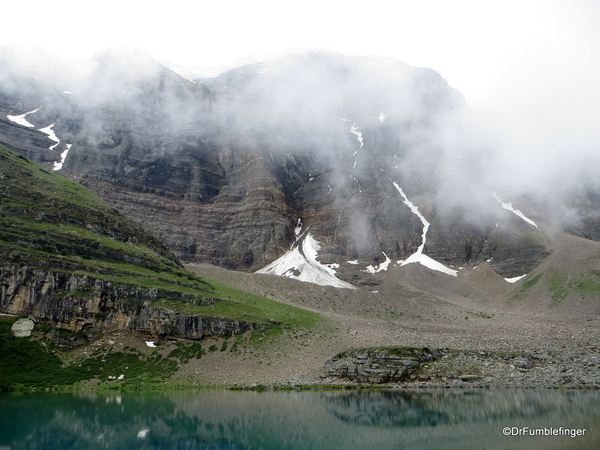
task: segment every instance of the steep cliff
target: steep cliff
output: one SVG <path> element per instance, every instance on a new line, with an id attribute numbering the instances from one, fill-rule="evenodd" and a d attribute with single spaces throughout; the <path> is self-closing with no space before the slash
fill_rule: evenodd
<path id="1" fill-rule="evenodd" d="M 257 271 L 283 256 L 295 242 L 298 223 L 319 243 L 318 260 L 332 267 L 340 279 L 359 286 L 377 283 L 371 272 L 427 257 L 453 271 L 488 260 L 502 277 L 517 277 L 529 272 L 552 252 L 538 224 L 556 224 L 576 234 L 593 239 L 598 238 L 597 197 L 594 189 L 563 193 L 562 207 L 515 195 L 510 186 L 494 185 L 486 178 L 495 171 L 484 139 L 475 141 L 467 117 L 469 112 L 460 93 L 451 88 L 438 73 L 382 58 L 348 58 L 337 54 L 315 53 L 232 69 L 216 78 L 190 81 L 153 62 L 125 62 L 104 57 L 85 83 L 79 83 L 70 94 L 51 92 L 37 84 L 24 95 L 25 76 L 2 91 L 0 109 L 13 120 L 1 118 L 0 141 L 50 168 L 60 161 L 61 173 L 85 185 L 165 243 L 183 261 L 209 263 L 238 270 Z M 53 144 L 36 132 L 52 124 L 61 143 L 53 151 L 44 146 Z M 34 127 L 25 127 L 13 118 L 34 110 L 25 117 Z M 565 220 L 564 210 L 572 211 L 573 220 Z"/>
<path id="2" fill-rule="evenodd" d="M 174 255 L 138 225 L 127 219 L 80 185 L 48 170 L 5 148 L 0 147 L 0 312 L 15 315 L 27 314 L 56 327 L 81 333 L 85 340 L 107 331 L 129 331 L 155 337 L 166 336 L 200 339 L 213 335 L 227 336 L 251 329 L 267 329 L 279 316 L 269 309 L 269 301 L 236 291 L 228 292 L 184 269 Z M 263 302 L 249 312 L 244 302 Z M 289 314 L 293 308 L 288 308 L 281 315 Z"/>

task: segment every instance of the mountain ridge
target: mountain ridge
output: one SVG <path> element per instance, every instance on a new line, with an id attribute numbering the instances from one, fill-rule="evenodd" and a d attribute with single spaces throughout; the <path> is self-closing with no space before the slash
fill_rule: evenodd
<path id="1" fill-rule="evenodd" d="M 73 145 L 60 171 L 88 187 L 165 242 L 185 262 L 206 262 L 243 271 L 258 271 L 282 256 L 295 241 L 294 227 L 299 219 L 310 227 L 314 238 L 320 243 L 319 262 L 339 265 L 338 278 L 360 287 L 376 283 L 367 268 L 386 261 L 406 261 L 423 244 L 423 221 L 406 205 L 408 199 L 430 223 L 423 254 L 452 270 L 491 259 L 493 268 L 506 278 L 525 275 L 548 255 L 548 247 L 535 228 L 503 213 L 501 203 L 511 201 L 552 224 L 552 207 L 529 201 L 527 197 L 494 199 L 482 183 L 486 154 L 475 147 L 461 150 L 452 133 L 465 126 L 461 118 L 465 113 L 464 99 L 439 74 L 391 60 L 315 53 L 244 66 L 195 84 L 156 64 L 148 71 L 111 68 L 112 59 L 103 60 L 107 70 L 96 72 L 93 85 L 103 94 L 77 100 L 77 94 L 61 94 L 71 106 L 54 108 L 61 111 L 54 129 L 64 145 Z M 567 225 L 572 232 L 594 238 L 598 226 L 591 207 L 584 207 L 589 220 Z M 30 116 L 40 128 L 50 120 L 45 106 Z M 7 120 L 12 132 L 33 133 Z M 45 151 L 36 159 L 46 161 L 50 152 L 58 160 L 58 151 Z M 114 74 L 128 73 L 122 84 Z M 594 205 L 593 193 L 582 194 Z M 8 143 L 8 131 L 0 137 Z M 5 93 L 5 106 L 11 97 Z"/>
<path id="2" fill-rule="evenodd" d="M 564 192 L 560 200 L 577 197 L 582 221 L 557 223 L 551 191 L 542 199 L 484 181 L 496 168 L 480 142 L 470 147 L 458 137 L 465 105 L 438 75 L 410 68 L 403 79 L 382 80 L 346 57 L 308 54 L 279 69 L 254 65 L 233 73 L 217 90 L 191 83 L 155 65 L 123 72 L 125 67 L 109 67 L 94 77 L 95 94 L 85 99 L 25 77 L 17 85 L 31 87 L 21 92 L 0 83 L 0 142 L 12 143 L 45 165 L 44 169 L 1 147 L 0 187 L 3 312 L 37 316 L 32 345 L 38 340 L 74 349 L 63 356 L 74 371 L 79 364 L 94 371 L 93 385 L 115 377 L 113 360 L 127 348 L 154 367 L 170 367 L 157 377 L 173 376 L 170 382 L 192 385 L 347 383 L 330 377 L 352 373 L 362 356 L 410 350 L 438 359 L 414 368 L 401 383 L 445 386 L 598 387 L 597 358 L 600 243 L 567 234 L 560 227 L 595 234 L 593 184 Z M 5 318 L 1 318 L 2 346 L 24 342 L 11 337 Z M 318 285 L 306 266 L 328 275 L 324 286 Z M 252 273 L 273 264 L 283 277 Z M 101 194 L 110 207 L 82 188 L 84 184 Z M 339 289 L 333 283 L 346 283 L 358 289 Z M 124 212 L 138 224 L 127 222 L 117 211 Z M 197 275 L 183 270 L 178 259 Z M 54 129 L 59 147 L 49 132 Z"/>
<path id="3" fill-rule="evenodd" d="M 135 332 L 147 338 L 183 337 L 197 339 L 215 334 L 230 335 L 251 329 L 268 329 L 274 320 L 286 313 L 293 319 L 278 321 L 293 326 L 294 311 L 278 311 L 273 302 L 223 287 L 215 287 L 215 283 L 187 271 L 176 258 L 156 239 L 77 183 L 50 171 L 0 145 L 0 277 L 1 283 L 0 312 L 15 315 L 30 315 L 54 328 L 66 329 L 79 334 L 82 341 L 89 341 L 104 333 L 117 330 Z M 218 297 L 227 294 L 227 300 Z"/>

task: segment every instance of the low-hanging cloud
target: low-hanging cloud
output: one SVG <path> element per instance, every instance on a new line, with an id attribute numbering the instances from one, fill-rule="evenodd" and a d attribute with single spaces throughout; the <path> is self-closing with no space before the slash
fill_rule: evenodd
<path id="1" fill-rule="evenodd" d="M 81 112 L 97 111 L 86 124 L 87 133 L 95 133 L 96 140 L 127 127 L 153 156 L 180 152 L 181 135 L 189 135 L 192 143 L 220 134 L 230 139 L 236 136 L 251 137 L 258 147 L 272 154 L 313 155 L 328 172 L 329 180 L 340 187 L 335 194 L 348 197 L 360 191 L 361 181 L 380 169 L 380 176 L 408 183 L 407 192 L 416 195 L 431 194 L 437 214 L 450 214 L 459 207 L 478 218 L 490 214 L 490 195 L 496 191 L 504 200 L 528 199 L 530 205 L 545 203 L 544 219 L 556 223 L 577 218 L 569 199 L 571 193 L 598 189 L 597 169 L 600 165 L 598 131 L 590 118 L 561 123 L 554 114 L 548 129 L 535 120 L 529 130 L 524 124 L 511 128 L 509 121 L 491 120 L 482 112 L 467 106 L 461 94 L 449 86 L 441 76 L 432 70 L 416 68 L 388 58 L 353 58 L 325 52 L 297 56 L 241 67 L 213 79 L 199 80 L 196 84 L 182 80 L 144 54 L 114 53 L 100 54 L 72 72 L 69 65 L 46 59 L 11 57 L 11 70 L 19 77 L 34 73 L 51 83 L 74 92 L 74 101 Z M 111 108 L 120 108 L 119 114 L 110 114 Z M 361 132 L 362 147 L 356 133 Z"/>

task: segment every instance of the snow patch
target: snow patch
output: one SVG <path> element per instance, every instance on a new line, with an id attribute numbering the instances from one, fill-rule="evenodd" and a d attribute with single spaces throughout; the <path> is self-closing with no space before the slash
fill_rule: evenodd
<path id="1" fill-rule="evenodd" d="M 61 158 L 59 162 L 55 162 L 53 167 L 53 171 L 56 171 L 61 170 L 64 163 L 66 159 L 68 153 L 71 148 L 72 144 L 66 144 L 66 148 L 61 154 Z"/>
<path id="2" fill-rule="evenodd" d="M 300 218 L 299 217 L 295 228 L 295 235 L 298 236 L 299 236 L 302 230 L 302 226 L 303 226 L 302 222 Z"/>
<path id="3" fill-rule="evenodd" d="M 365 271 L 372 274 L 378 273 L 382 271 L 387 271 L 388 268 L 390 263 L 392 262 L 390 258 L 383 252 L 381 253 L 385 256 L 385 261 L 376 266 L 370 265 L 366 267 Z"/>
<path id="4" fill-rule="evenodd" d="M 15 116 L 11 115 L 7 115 L 7 118 L 11 121 L 20 125 L 23 126 L 30 128 L 34 128 L 34 125 L 28 122 L 25 118 L 27 115 L 32 114 L 38 111 L 39 109 L 38 107 L 37 109 L 27 112 L 21 115 Z"/>
<path id="5" fill-rule="evenodd" d="M 360 148 L 364 147 L 363 146 L 363 140 L 362 133 L 358 131 L 358 127 L 354 122 L 353 124 L 350 131 L 351 133 L 356 135 L 358 140 L 360 144 Z"/>
<path id="6" fill-rule="evenodd" d="M 418 208 L 409 200 L 397 182 L 392 182 L 397 191 L 401 194 L 403 201 L 409 208 L 421 221 L 423 225 L 422 242 L 414 253 L 401 263 L 401 266 L 413 263 L 418 263 L 433 270 L 439 271 L 456 277 L 458 272 L 445 266 L 426 255 L 423 254 L 424 247 L 426 242 L 426 237 L 430 224 L 420 212 Z"/>
<path id="7" fill-rule="evenodd" d="M 356 287 L 339 279 L 335 275 L 335 270 L 329 265 L 324 265 L 317 261 L 318 251 L 321 245 L 314 239 L 310 233 L 306 232 L 296 240 L 291 249 L 278 259 L 257 272 L 263 274 L 269 274 L 288 277 L 303 281 L 325 286 L 331 286 L 339 288 L 356 289 Z"/>
<path id="8" fill-rule="evenodd" d="M 509 278 L 504 278 L 505 280 L 506 281 L 510 283 L 515 283 L 520 280 L 526 277 L 527 275 L 526 273 L 525 275 Z"/>
<path id="9" fill-rule="evenodd" d="M 494 193 L 490 195 L 497 200 L 501 205 L 502 208 L 509 210 L 529 224 L 540 230 L 540 229 L 533 220 L 532 220 L 527 217 L 519 210 L 514 209 L 511 202 L 505 202 L 500 199 L 498 195 L 497 195 L 495 191 Z"/>
<path id="10" fill-rule="evenodd" d="M 417 262 L 426 267 L 433 270 L 437 271 L 456 277 L 458 272 L 455 270 L 451 269 L 428 256 L 423 254 L 418 255 L 415 253 L 401 264 L 404 265 Z"/>
<path id="11" fill-rule="evenodd" d="M 350 260 L 352 261 L 347 261 L 348 264 L 357 265 L 359 264 L 359 261 L 357 260 Z"/>
<path id="12" fill-rule="evenodd" d="M 52 124 L 48 126 L 44 128 L 39 129 L 39 131 L 44 133 L 48 135 L 49 139 L 55 142 L 57 143 L 49 147 L 49 149 L 52 150 L 61 143 L 60 142 L 53 129 L 54 124 Z"/>
<path id="13" fill-rule="evenodd" d="M 154 341 L 145 341 L 145 345 L 146 343 L 147 347 L 153 348 L 157 347 L 156 346 Z"/>

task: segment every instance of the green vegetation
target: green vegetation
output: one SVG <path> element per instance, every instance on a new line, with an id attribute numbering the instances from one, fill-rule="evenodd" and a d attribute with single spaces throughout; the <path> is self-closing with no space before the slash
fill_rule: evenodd
<path id="1" fill-rule="evenodd" d="M 105 353 L 99 352 L 84 360 L 66 366 L 53 348 L 52 344 L 44 340 L 37 340 L 33 338 L 13 338 L 10 328 L 16 319 L 0 318 L 0 385 L 0 391 L 37 388 L 63 388 L 89 379 L 107 380 L 109 376 L 125 375 L 119 387 L 136 387 L 164 381 L 177 370 L 177 362 L 160 356 L 146 356 L 136 351 Z"/>
<path id="2" fill-rule="evenodd" d="M 518 291 L 511 296 L 511 300 L 520 300 L 522 294 L 527 290 L 531 288 L 537 284 L 541 277 L 541 274 L 538 274 L 530 279 L 526 280 L 519 289 Z"/>
<path id="3" fill-rule="evenodd" d="M 552 303 L 555 304 L 564 299 L 567 294 L 569 285 L 569 279 L 567 275 L 562 273 L 557 272 L 553 272 L 549 274 L 548 285 L 548 289 L 551 293 Z"/>
<path id="4" fill-rule="evenodd" d="M 595 295 L 600 294 L 600 270 L 590 270 L 585 274 L 578 279 L 572 280 L 570 284 L 581 294 L 588 294 Z"/>
<path id="5" fill-rule="evenodd" d="M 180 363 L 184 364 L 188 362 L 192 359 L 200 359 L 205 353 L 200 342 L 186 343 L 180 342 L 176 343 L 177 348 L 173 350 L 168 354 L 168 358 L 174 358 L 179 359 Z"/>
<path id="6" fill-rule="evenodd" d="M 284 323 L 294 327 L 312 327 L 319 319 L 319 315 L 238 290 L 219 282 L 203 278 L 187 270 L 157 241 L 81 185 L 48 170 L 5 148 L 0 145 L 0 163 L 2 211 L 0 218 L 0 254 L 6 255 L 6 262 L 57 272 L 87 276 L 112 282 L 138 286 L 142 289 L 162 289 L 172 293 L 154 301 L 152 306 L 169 308 L 185 314 L 198 314 L 268 324 Z M 194 306 L 192 301 L 207 296 L 226 300 L 207 306 Z M 92 292 L 73 292 L 56 295 L 88 295 Z M 176 294 L 186 294 L 187 298 L 181 298 Z"/>
<path id="7" fill-rule="evenodd" d="M 118 214 L 109 205 L 83 186 L 63 176 L 59 175 L 0 145 L 0 161 L 7 170 L 2 171 L 4 176 L 12 186 L 17 187 L 24 193 L 13 200 L 8 200 L 7 206 L 28 206 L 38 209 L 40 197 L 51 202 L 55 200 L 81 206 L 87 209 L 91 209 L 105 213 Z"/>
<path id="8" fill-rule="evenodd" d="M 195 305 L 174 300 L 155 300 L 151 306 L 169 308 L 185 314 L 197 314 L 214 317 L 224 317 L 272 325 L 284 324 L 294 327 L 311 328 L 323 319 L 318 314 L 296 307 L 277 302 L 258 295 L 239 290 L 215 280 L 204 278 L 208 286 L 207 295 L 227 301 L 219 301 L 207 306 Z"/>
<path id="9" fill-rule="evenodd" d="M 145 283 L 149 287 L 163 287 L 167 284 L 185 286 L 195 289 L 205 288 L 200 278 L 182 268 L 174 256 L 158 241 L 133 222 L 123 216 L 83 186 L 38 165 L 0 145 L 0 197 L 1 201 L 0 228 L 0 254 L 5 256 L 4 262 L 24 264 L 32 268 L 41 268 L 69 273 L 80 271 L 84 274 L 113 281 L 135 284 Z M 148 282 L 151 277 L 157 282 Z"/>
<path id="10" fill-rule="evenodd" d="M 208 351 L 245 352 L 279 336 L 286 330 L 294 331 L 313 327 L 324 319 L 317 314 L 242 291 L 216 281 L 207 279 L 185 269 L 161 243 L 82 186 L 34 163 L 0 145 L 0 252 L 3 264 L 16 264 L 18 268 L 37 269 L 55 273 L 87 276 L 92 282 L 80 284 L 75 291 L 50 291 L 49 295 L 62 300 L 69 296 L 86 297 L 99 294 L 105 283 L 94 284 L 94 279 L 112 282 L 111 289 L 120 290 L 121 301 L 130 298 L 138 303 L 142 297 L 155 299 L 151 306 L 168 308 L 184 314 L 227 318 L 261 324 L 265 330 L 249 332 L 231 339 L 232 345 L 221 341 L 205 349 L 200 342 L 180 343 L 166 356 L 157 351 L 142 353 L 131 349 L 118 352 L 97 352 L 81 360 L 65 365 L 61 358 L 72 359 L 67 352 L 57 350 L 46 337 L 66 338 L 84 344 L 89 340 L 87 335 L 57 328 L 48 322 L 36 325 L 35 338 L 14 338 L 9 330 L 13 320 L 0 319 L 0 390 L 64 387 L 90 380 L 106 383 L 108 378 L 124 375 L 124 380 L 111 381 L 113 387 L 138 387 L 161 383 L 175 372 L 179 365 L 201 357 Z M 208 306 L 193 305 L 204 297 L 221 299 Z M 107 312 L 96 312 L 95 318 L 101 321 Z"/>
<path id="11" fill-rule="evenodd" d="M 525 281 L 523 284 L 523 289 L 528 289 L 532 287 L 537 284 L 538 281 L 540 280 L 541 274 L 539 274 L 529 280 Z"/>
<path id="12" fill-rule="evenodd" d="M 596 270 L 589 270 L 589 271 L 581 275 L 572 278 L 567 275 L 562 273 L 554 272 L 549 275 L 548 285 L 548 289 L 552 294 L 553 304 L 556 304 L 565 298 L 569 292 L 574 290 L 581 295 L 596 295 L 600 294 L 600 271 Z"/>

